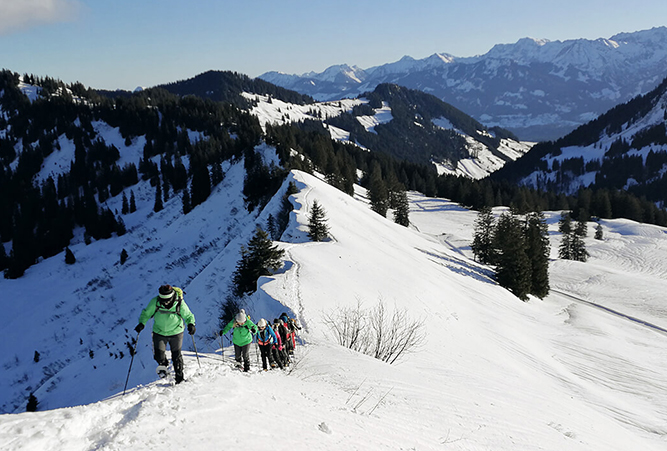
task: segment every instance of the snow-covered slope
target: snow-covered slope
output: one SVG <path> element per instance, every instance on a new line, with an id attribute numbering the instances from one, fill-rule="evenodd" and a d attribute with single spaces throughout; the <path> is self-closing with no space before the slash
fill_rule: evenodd
<path id="1" fill-rule="evenodd" d="M 488 269 L 470 260 L 469 242 L 475 214 L 444 200 L 411 195 L 411 228 L 403 228 L 370 211 L 361 188 L 353 199 L 307 173 L 295 172 L 290 175 L 300 191 L 291 198 L 297 209 L 280 245 L 287 252 L 283 271 L 261 279 L 248 307 L 253 318 L 272 318 L 284 309 L 296 315 L 303 327 L 295 363 L 289 370 L 247 375 L 231 370 L 229 342 L 225 339 L 223 356 L 215 337 L 217 304 L 222 298 L 240 246 L 254 227 L 254 218 L 242 214 L 237 192 L 242 165 L 227 168 L 226 184 L 185 218 L 176 213 L 173 199 L 159 215 L 139 210 L 127 236 L 114 240 L 71 246 L 79 262 L 67 268 L 61 255 L 34 265 L 21 280 L 0 282 L 13 301 L 6 309 L 8 340 L 3 340 L 3 395 L 18 386 L 43 364 L 31 362 L 37 347 L 45 360 L 62 355 L 51 377 L 33 389 L 43 409 L 88 404 L 43 412 L 7 414 L 0 416 L 0 444 L 8 450 L 141 450 L 238 448 L 252 446 L 279 449 L 429 449 L 660 450 L 667 442 L 666 354 L 655 351 L 666 346 L 667 334 L 576 300 L 580 297 L 667 329 L 667 316 L 659 304 L 666 288 L 667 234 L 665 229 L 620 220 L 603 222 L 605 241 L 586 240 L 592 257 L 588 263 L 552 262 L 552 294 L 542 301 L 522 302 L 494 283 Z M 140 311 L 159 284 L 167 282 L 182 286 L 197 318 L 199 363 L 186 336 L 186 383 L 175 386 L 156 380 L 148 335 L 141 335 L 127 394 L 120 397 L 130 361 L 107 355 L 120 350 Z M 344 306 L 372 306 L 382 299 L 389 311 L 405 308 L 411 318 L 425 320 L 425 345 L 393 366 L 333 344 L 322 317 Z M 319 243 L 307 242 L 305 223 L 315 199 L 326 209 L 332 240 Z M 115 263 L 121 247 L 133 249 L 125 266 Z M 558 242 L 555 214 L 549 216 L 554 255 Z M 256 220 L 262 223 L 279 202 L 275 198 Z"/>
<path id="2" fill-rule="evenodd" d="M 320 100 L 330 100 L 354 96 L 373 89 L 380 83 L 393 83 L 430 93 L 466 112 L 488 126 L 499 126 L 512 131 L 523 140 L 552 140 L 563 135 L 616 105 L 653 89 L 667 75 L 667 27 L 660 27 L 631 33 L 620 33 L 607 39 L 552 41 L 542 39 L 524 38 L 512 44 L 498 44 L 484 55 L 462 58 L 438 53 L 424 59 L 414 59 L 407 56 L 396 62 L 362 70 L 357 67 L 352 73 L 347 66 L 333 66 L 321 74 L 309 73 L 298 76 L 269 72 L 259 77 L 275 84 L 309 95 Z"/>
<path id="3" fill-rule="evenodd" d="M 528 142 L 520 142 L 510 139 L 501 139 L 497 152 L 493 152 L 489 147 L 454 127 L 448 119 L 440 118 L 433 121 L 435 126 L 444 129 L 452 130 L 464 137 L 469 157 L 463 159 L 454 164 L 448 161 L 432 161 L 440 174 L 453 174 L 478 179 L 485 177 L 504 166 L 507 161 L 513 161 L 525 154 L 536 143 Z M 303 105 L 297 105 L 266 96 L 247 93 L 243 93 L 244 97 L 251 101 L 253 105 L 250 112 L 258 118 L 264 130 L 267 125 L 279 125 L 302 122 L 306 120 L 324 120 L 346 113 L 350 113 L 355 106 L 370 103 L 365 98 L 347 99 Z M 393 119 L 391 107 L 384 101 L 382 107 L 373 109 L 374 115 L 355 116 L 356 120 L 370 133 L 375 133 L 374 126 L 388 123 Z M 350 139 L 350 131 L 324 123 L 332 139 L 353 144 L 365 149 L 363 145 Z"/>

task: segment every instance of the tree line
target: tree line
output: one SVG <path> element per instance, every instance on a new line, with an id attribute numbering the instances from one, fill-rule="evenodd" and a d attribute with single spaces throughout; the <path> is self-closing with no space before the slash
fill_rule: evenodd
<path id="1" fill-rule="evenodd" d="M 85 227 L 86 240 L 101 239 L 126 232 L 122 216 L 136 210 L 132 188 L 141 180 L 148 181 L 155 189 L 154 211 L 159 211 L 171 196 L 180 196 L 185 214 L 207 199 L 213 187 L 223 180 L 222 161 L 243 159 L 246 171 L 243 194 L 249 211 L 262 207 L 276 194 L 290 168 L 322 173 L 330 184 L 352 196 L 355 182 L 367 188 L 372 209 L 384 216 L 392 208 L 395 222 L 409 225 L 407 190 L 451 199 L 465 206 L 480 209 L 486 206 L 512 205 L 518 212 L 553 210 L 572 210 L 574 218 L 596 216 L 604 218 L 623 217 L 667 226 L 667 215 L 652 203 L 626 192 L 607 190 L 581 190 L 576 197 L 511 185 L 507 182 L 488 179 L 478 181 L 450 175 L 438 175 L 434 166 L 400 159 L 382 152 L 370 152 L 355 145 L 332 140 L 323 122 L 311 120 L 296 124 L 267 127 L 264 133 L 256 118 L 234 105 L 191 96 L 177 96 L 163 89 L 150 89 L 127 96 L 107 96 L 76 83 L 67 85 L 55 80 L 32 78 L 27 81 L 44 84 L 36 100 L 31 102 L 19 89 L 20 75 L 4 70 L 0 74 L 1 107 L 0 122 L 0 205 L 6 213 L 0 217 L 0 241 L 13 243 L 9 256 L 0 245 L 0 267 L 7 277 L 18 277 L 39 258 L 55 255 L 69 245 L 75 227 Z M 120 149 L 103 141 L 94 128 L 100 121 L 118 129 L 127 146 L 144 145 L 139 163 L 119 164 Z M 74 147 L 74 157 L 68 170 L 45 180 L 36 179 L 45 159 L 65 143 Z M 265 164 L 254 148 L 263 140 L 277 149 L 281 165 Z M 105 204 L 108 199 L 122 194 L 126 200 L 129 189 L 130 195 L 121 212 L 111 211 Z"/>

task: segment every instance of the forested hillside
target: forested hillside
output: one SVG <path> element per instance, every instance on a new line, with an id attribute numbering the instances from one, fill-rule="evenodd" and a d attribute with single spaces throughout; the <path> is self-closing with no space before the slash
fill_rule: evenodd
<path id="1" fill-rule="evenodd" d="M 328 119 L 327 123 L 349 131 L 351 141 L 356 142 L 367 148 L 386 153 L 400 159 L 416 163 L 427 164 L 434 162 L 447 162 L 455 167 L 460 160 L 471 157 L 471 147 L 467 137 L 485 146 L 495 155 L 505 161 L 509 161 L 509 157 L 497 151 L 502 138 L 520 141 L 509 131 L 498 128 L 488 129 L 476 120 L 454 107 L 429 94 L 391 84 L 380 84 L 374 91 L 361 94 L 360 97 L 370 100 L 368 104 L 357 107 L 350 113 Z M 391 108 L 392 122 L 376 125 L 371 132 L 363 127 L 356 117 L 374 114 L 372 109 L 379 109 L 386 103 Z"/>
<path id="2" fill-rule="evenodd" d="M 0 75 L 0 205 L 5 213 L 0 220 L 0 268 L 9 279 L 18 277 L 37 260 L 61 253 L 69 244 L 77 230 L 83 230 L 86 242 L 125 233 L 123 216 L 136 209 L 133 188 L 142 180 L 155 188 L 154 211 L 160 211 L 166 198 L 181 197 L 183 214 L 205 201 L 213 188 L 223 180 L 222 161 L 243 159 L 247 173 L 243 192 L 248 210 L 260 208 L 275 194 L 289 168 L 322 172 L 329 183 L 350 194 L 357 181 L 369 189 L 374 210 L 383 215 L 403 199 L 405 190 L 416 190 L 430 196 L 446 197 L 475 208 L 498 205 L 513 205 L 520 211 L 556 209 L 584 210 L 602 217 L 640 217 L 644 222 L 667 223 L 667 216 L 653 204 L 619 191 L 610 198 L 612 207 L 601 213 L 591 207 L 591 195 L 570 196 L 489 180 L 478 181 L 451 175 L 438 175 L 437 168 L 415 149 L 441 146 L 442 154 L 454 159 L 462 150 L 455 145 L 462 133 L 484 140 L 491 149 L 503 135 L 499 129 L 490 134 L 465 115 L 429 98 L 411 99 L 422 94 L 389 85 L 369 94 L 369 108 L 391 101 L 395 125 L 376 124 L 375 133 L 359 131 L 358 138 L 379 147 L 370 151 L 356 143 L 333 140 L 327 128 L 330 124 L 315 120 L 266 126 L 265 132 L 256 117 L 233 103 L 215 101 L 194 95 L 179 96 L 159 87 L 127 95 L 105 96 L 78 83 L 67 85 L 57 80 L 3 71 Z M 281 165 L 267 165 L 257 154 L 256 147 L 263 142 L 277 149 Z M 434 120 L 445 113 L 455 132 L 433 126 Z M 122 210 L 108 208 L 106 200 L 122 195 Z M 364 104 L 349 116 L 352 124 L 359 124 L 352 115 L 368 113 Z M 616 204 L 631 205 L 633 209 L 619 208 Z M 244 76 L 232 85 L 243 85 Z M 416 112 L 407 105 L 421 105 Z"/>
<path id="3" fill-rule="evenodd" d="M 23 92 L 20 76 L 4 70 L 0 75 L 0 85 L 2 113 L 0 117 L 0 158 L 3 162 L 0 174 L 0 204 L 5 212 L 0 220 L 0 239 L 12 243 L 10 255 L 6 256 L 4 247 L 0 247 L 0 262 L 8 277 L 18 277 L 39 257 L 48 257 L 61 252 L 71 239 L 75 227 L 84 227 L 88 239 L 101 239 L 125 232 L 121 212 L 111 211 L 104 205 L 107 198 L 122 194 L 127 197 L 130 210 L 132 188 L 141 179 L 150 181 L 164 198 L 187 191 L 191 206 L 204 202 L 212 184 L 221 180 L 222 174 L 214 169 L 224 160 L 241 157 L 244 152 L 252 151 L 261 140 L 261 129 L 255 118 L 231 104 L 215 102 L 191 96 L 180 98 L 161 89 L 152 89 L 124 98 L 110 99 L 78 84 L 69 86 L 49 78 L 29 80 L 38 93 L 32 102 Z M 101 129 L 115 128 L 125 142 L 119 146 L 107 143 Z M 47 159 L 63 158 L 68 166 L 48 174 L 43 173 Z M 138 161 L 122 163 L 129 148 L 140 148 L 142 153 Z"/>
<path id="4" fill-rule="evenodd" d="M 636 197 L 665 206 L 667 202 L 667 78 L 658 87 L 649 93 L 617 106 L 557 141 L 540 143 L 522 158 L 508 164 L 492 176 L 493 179 L 526 185 L 545 190 L 568 194 L 574 194 L 578 192 L 595 191 L 601 196 L 600 203 L 608 203 L 605 197 L 613 197 L 616 191 L 627 191 Z M 633 200 L 625 208 L 627 217 L 641 221 L 650 221 Z M 608 217 L 605 206 L 598 215 Z"/>

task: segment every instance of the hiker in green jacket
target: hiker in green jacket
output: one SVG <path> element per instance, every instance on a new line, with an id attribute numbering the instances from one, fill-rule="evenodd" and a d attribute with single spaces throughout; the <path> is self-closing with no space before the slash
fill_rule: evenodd
<path id="1" fill-rule="evenodd" d="M 150 318 L 154 318 L 153 331 L 153 338 L 154 358 L 160 367 L 168 367 L 168 362 L 166 355 L 166 347 L 168 342 L 170 348 L 175 375 L 175 380 L 177 384 L 184 380 L 183 369 L 183 358 L 181 352 L 184 330 L 187 323 L 188 334 L 194 335 L 196 329 L 195 324 L 195 318 L 183 298 L 183 292 L 181 288 L 163 285 L 158 289 L 158 296 L 151 299 L 146 307 L 140 314 L 139 323 L 135 329 L 137 333 L 141 332 Z M 160 377 L 167 377 L 166 370 L 160 369 L 158 373 Z"/>
<path id="2" fill-rule="evenodd" d="M 250 367 L 249 349 L 253 339 L 253 334 L 257 334 L 257 327 L 245 313 L 242 309 L 231 322 L 229 322 L 219 334 L 223 335 L 233 328 L 233 332 L 232 341 L 234 345 L 235 353 L 235 359 L 237 363 L 237 366 L 241 367 L 241 362 L 243 359 L 243 371 L 248 372 Z"/>

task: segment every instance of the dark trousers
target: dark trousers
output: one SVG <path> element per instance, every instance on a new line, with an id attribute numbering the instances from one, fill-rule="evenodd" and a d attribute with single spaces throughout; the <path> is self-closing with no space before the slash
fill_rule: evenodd
<path id="1" fill-rule="evenodd" d="M 262 367 L 265 371 L 267 368 L 267 363 L 273 367 L 275 365 L 274 360 L 272 353 L 272 346 L 273 346 L 270 342 L 269 344 L 261 345 L 260 343 L 259 348 L 261 353 L 262 363 Z"/>
<path id="2" fill-rule="evenodd" d="M 236 362 L 240 364 L 243 359 L 243 365 L 244 371 L 248 371 L 250 368 L 250 361 L 249 354 L 250 344 L 242 346 L 235 345 L 234 343 L 235 357 Z"/>
<path id="3" fill-rule="evenodd" d="M 284 363 L 282 355 L 282 351 L 279 351 L 276 346 L 272 346 L 271 353 L 273 360 L 278 366 L 281 369 L 285 368 L 284 367 Z"/>
<path id="4" fill-rule="evenodd" d="M 285 348 L 284 346 L 285 351 L 289 354 L 293 354 L 294 348 L 294 341 L 293 335 L 289 335 L 291 336 L 286 340 Z"/>
<path id="5" fill-rule="evenodd" d="M 168 343 L 169 345 L 176 379 L 182 380 L 183 376 L 183 359 L 181 351 L 183 339 L 183 333 L 170 336 L 165 336 L 153 333 L 153 337 L 154 359 L 159 365 L 168 366 L 168 361 L 166 357 L 166 349 Z"/>

